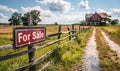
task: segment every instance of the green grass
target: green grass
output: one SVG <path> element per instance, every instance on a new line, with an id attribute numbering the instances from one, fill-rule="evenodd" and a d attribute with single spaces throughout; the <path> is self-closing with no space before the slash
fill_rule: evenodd
<path id="1" fill-rule="evenodd" d="M 0 62 L 0 71 L 12 71 L 15 70 L 15 69 L 20 67 L 23 66 L 28 63 L 28 55 L 27 54 L 19 57 L 13 58 L 5 61 L 2 61 Z M 51 49 L 56 48 L 57 45 L 56 44 L 43 48 L 36 51 L 35 51 L 35 59 L 39 58 L 41 56 L 52 49 Z M 1 53 L 2 55 L 9 55 L 9 54 L 13 54 L 14 53 L 17 52 L 18 54 L 19 50 L 15 51 L 11 49 L 10 50 L 1 51 Z M 20 51 L 27 49 L 27 48 L 22 49 Z M 7 53 L 5 51 L 8 51 Z M 9 52 L 9 53 L 8 53 Z"/>
<path id="2" fill-rule="evenodd" d="M 69 71 L 70 69 L 71 68 L 75 66 L 77 63 L 80 67 L 82 64 L 82 60 L 83 58 L 82 57 L 84 48 L 82 47 L 85 47 L 87 40 L 89 36 L 92 32 L 93 29 L 91 29 L 91 30 L 85 33 L 78 34 L 76 39 L 71 42 L 67 44 L 61 45 L 63 46 L 58 46 L 58 47 L 56 51 L 57 52 L 54 52 L 52 56 L 53 58 L 53 60 L 52 60 L 50 65 L 42 71 Z"/>
<path id="3" fill-rule="evenodd" d="M 0 62 L 0 71 L 12 71 L 18 68 L 27 64 L 28 62 L 28 55 L 27 54 L 19 57 L 18 57 L 3 61 Z M 35 52 L 35 59 L 39 58 L 41 56 L 47 52 L 54 48 L 57 48 L 58 47 L 58 43 L 56 43 L 56 44 L 48 46 L 44 48 L 40 49 L 36 51 Z M 10 49 L 2 51 L 0 51 L 0 56 L 3 56 L 13 54 L 27 50 L 27 47 L 23 47 L 25 48 L 21 48 L 16 50 Z M 57 36 L 49 38 L 44 42 L 41 42 L 34 45 L 34 46 L 38 46 L 39 45 L 40 46 L 46 43 L 54 40 L 57 39 Z M 12 44 L 12 40 L 7 38 L 0 38 L 2 41 L 0 41 L 2 43 L 0 45 Z M 74 52 L 75 54 L 79 54 L 78 53 L 77 51 L 73 52 L 75 51 L 70 50 L 70 51 L 65 53 L 65 55 L 63 55 L 61 59 L 64 61 L 62 62 L 67 62 L 63 60 L 66 60 L 66 56 L 69 56 L 69 52 L 71 54 Z M 64 40 L 59 43 L 60 44 L 64 44 L 67 40 L 68 42 L 68 38 Z M 84 33 L 86 34 L 79 34 L 82 35 L 86 35 L 86 36 L 82 36 L 86 38 L 87 34 L 89 33 Z M 68 34 L 64 34 L 60 36 L 62 37 L 61 38 L 67 35 Z M 83 45 L 83 42 L 79 43 L 83 46 L 85 46 L 85 42 Z M 78 43 L 75 42 L 72 43 L 74 44 L 75 43 L 76 45 L 77 48 L 78 46 L 77 47 Z M 76 55 L 74 55 L 73 58 L 74 60 L 76 58 Z M 80 39 L 82 40 L 84 38 Z M 73 60 L 69 60 L 72 61 L 73 61 Z M 59 68 L 59 63 L 58 66 Z M 62 68 L 61 64 L 60 65 Z M 54 65 L 54 62 L 53 63 Z"/>
<path id="4" fill-rule="evenodd" d="M 0 45 L 3 45 L 12 44 L 12 39 L 6 38 L 1 38 L 0 36 Z"/>
<path id="5" fill-rule="evenodd" d="M 115 25 L 117 26 L 110 26 L 102 27 L 102 30 L 104 30 L 110 38 L 112 40 L 118 44 L 120 45 L 120 25 Z"/>
<path id="6" fill-rule="evenodd" d="M 100 71 L 119 71 L 120 70 L 120 66 L 119 59 L 117 56 L 116 52 L 110 49 L 110 48 L 105 41 L 103 37 L 98 28 L 96 30 L 96 36 L 95 34 L 96 38 L 97 46 L 97 50 L 99 51 L 99 55 L 100 67 Z"/>
<path id="7" fill-rule="evenodd" d="M 28 62 L 28 55 L 27 54 L 19 57 L 18 57 L 3 61 L 0 62 L 0 71 L 12 71 L 18 68 L 27 64 Z M 35 59 L 39 58 L 40 57 L 47 52 L 53 49 L 54 47 L 55 49 L 58 45 L 58 43 L 51 45 L 44 48 L 38 49 L 40 50 L 35 51 Z M 25 48 L 21 48 L 16 50 L 10 49 L 2 51 L 0 51 L 0 56 L 10 55 L 13 54 L 27 50 L 27 47 L 23 47 Z M 46 40 L 45 42 L 41 42 L 34 45 L 35 46 L 40 46 L 51 41 L 53 41 L 57 39 L 57 36 L 53 37 L 51 37 L 47 39 Z M 2 41 L 0 42 L 2 42 L 1 45 L 10 44 L 13 42 L 9 39 L 5 38 L 1 38 Z M 64 34 L 60 36 L 62 37 L 61 38 L 67 35 L 68 34 Z M 67 39 L 65 40 L 63 41 L 65 41 L 69 40 Z M 62 43 L 61 41 L 60 43 Z"/>

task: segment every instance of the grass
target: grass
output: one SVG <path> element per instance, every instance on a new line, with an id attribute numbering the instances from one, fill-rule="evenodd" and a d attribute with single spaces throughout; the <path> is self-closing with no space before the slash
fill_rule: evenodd
<path id="1" fill-rule="evenodd" d="M 120 26 L 118 25 L 116 26 L 110 26 L 102 27 L 102 28 L 107 34 L 110 38 L 112 40 L 118 44 L 120 45 Z"/>
<path id="2" fill-rule="evenodd" d="M 77 67 L 78 65 L 79 67 L 80 68 L 82 64 L 82 60 L 83 58 L 82 57 L 84 48 L 83 48 L 86 44 L 87 40 L 89 36 L 87 35 L 89 35 L 93 32 L 91 31 L 93 30 L 89 31 L 85 33 L 78 34 L 76 39 L 74 41 L 67 44 L 61 45 L 63 46 L 58 46 L 57 51 L 56 49 L 56 53 L 55 51 L 52 56 L 54 57 L 52 61 L 51 62 L 51 63 L 48 67 L 43 70 L 44 71 L 68 71 L 72 70 L 72 69 Z"/>
<path id="3" fill-rule="evenodd" d="M 5 61 L 1 61 L 0 64 L 0 71 L 11 71 L 15 70 L 15 69 L 25 65 L 28 63 L 28 56 L 27 54 L 25 55 L 11 59 Z M 13 43 L 12 38 L 12 29 L 13 27 L 2 26 L 3 29 L 5 29 L 4 31 L 6 32 L 4 33 L 9 33 L 7 34 L 1 34 L 0 37 L 1 42 L 0 45 L 12 44 Z M 39 58 L 41 56 L 47 52 L 54 48 L 57 48 L 58 46 L 57 42 L 56 44 L 40 49 L 36 51 L 35 52 L 35 59 Z M 10 49 L 2 51 L 0 51 L 0 56 L 3 56 L 13 54 L 27 50 L 27 47 L 23 48 L 21 48 L 16 50 Z M 86 36 L 87 37 L 89 33 L 84 33 L 86 34 L 81 34 L 79 35 L 85 38 L 79 38 L 84 41 L 82 42 L 81 43 L 80 41 L 79 46 L 78 45 L 78 43 L 77 42 L 73 42 L 71 47 L 72 49 L 74 45 L 75 47 L 74 43 L 75 45 L 76 43 L 76 47 L 80 47 L 86 46 L 85 45 L 85 41 L 87 40 Z M 57 32 L 57 30 L 58 26 L 48 26 L 46 27 L 47 29 L 47 34 L 49 34 Z M 63 60 L 66 60 L 66 56 L 69 56 L 69 52 L 70 54 L 70 55 L 74 52 L 76 54 L 78 54 L 78 52 L 73 50 L 71 50 L 68 52 L 63 53 L 66 55 L 62 55 L 62 58 L 61 58 L 64 64 L 65 61 L 66 64 L 65 65 L 67 64 L 66 61 Z M 35 44 L 35 46 L 42 45 L 46 43 L 54 40 L 57 39 L 57 36 L 49 38 L 44 42 L 42 42 Z M 67 30 L 66 28 L 71 26 L 63 26 L 63 27 L 62 31 L 66 31 Z M 63 43 L 69 40 L 67 39 L 61 42 L 59 43 L 61 44 L 65 44 Z M 64 34 L 60 37 L 63 37 L 67 35 L 68 34 Z M 74 55 L 73 58 L 75 59 L 77 55 Z M 63 67 L 63 70 L 64 68 L 65 67 L 60 64 L 61 67 Z M 2 33 L 3 33 L 5 32 L 0 31 Z M 73 61 L 75 60 L 71 60 L 69 61 Z M 1 25 L 0 28 L 1 30 Z M 59 68 L 59 63 L 58 66 Z M 54 64 L 54 62 L 52 63 Z M 54 65 L 52 66 L 54 67 Z M 69 68 L 69 65 L 68 66 Z"/>
<path id="4" fill-rule="evenodd" d="M 100 71 L 119 71 L 120 69 L 120 60 L 119 62 L 120 58 L 119 59 L 115 51 L 111 50 L 110 48 L 105 41 L 99 29 L 97 27 L 96 32 L 95 38 L 96 36 L 97 50 L 99 51 L 99 55 L 100 67 Z"/>
<path id="5" fill-rule="evenodd" d="M 5 45 L 14 43 L 12 41 L 12 39 L 3 37 L 0 37 L 0 45 Z"/>
<path id="6" fill-rule="evenodd" d="M 28 55 L 27 54 L 25 55 L 11 59 L 5 61 L 1 61 L 0 64 L 0 71 L 11 71 L 15 70 L 15 69 L 20 67 L 23 66 L 28 63 Z M 0 30 L 1 28 L 0 34 L 1 32 L 0 38 L 1 42 L 0 40 L 0 45 L 12 44 L 13 43 L 12 39 L 11 35 L 12 37 L 11 31 L 12 33 L 12 27 L 6 26 L 0 26 Z M 35 59 L 39 58 L 41 56 L 52 49 L 56 47 L 56 43 L 55 45 L 53 45 L 40 49 L 35 52 Z M 13 54 L 27 50 L 27 47 L 23 48 L 21 48 L 16 50 L 10 49 L 2 51 L 0 51 L 0 56 L 3 56 Z M 39 45 L 39 46 L 44 44 L 48 42 L 56 39 L 56 37 L 53 37 L 48 39 L 44 42 L 38 43 L 34 46 L 38 45 Z M 57 28 L 56 28 L 53 30 L 52 31 L 53 33 L 55 29 L 56 32 Z M 5 33 L 11 33 L 9 34 L 3 34 Z M 2 31 L 3 29 L 5 32 Z M 52 26 L 51 27 L 52 29 Z"/>
<path id="7" fill-rule="evenodd" d="M 15 70 L 15 69 L 20 67 L 23 66 L 28 63 L 28 55 L 27 54 L 19 57 L 18 57 L 10 59 L 5 61 L 1 61 L 0 64 L 0 71 L 11 71 Z M 40 49 L 36 51 L 35 52 L 35 59 L 39 58 L 40 57 L 47 52 L 54 48 L 56 48 L 57 44 L 56 42 L 56 44 L 48 46 L 44 48 Z M 13 54 L 27 50 L 27 47 L 24 48 L 15 50 L 11 49 L 3 51 L 0 51 L 0 56 L 9 55 L 9 54 Z"/>

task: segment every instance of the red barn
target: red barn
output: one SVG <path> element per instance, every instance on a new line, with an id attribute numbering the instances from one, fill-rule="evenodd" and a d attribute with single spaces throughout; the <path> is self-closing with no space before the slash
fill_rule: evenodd
<path id="1" fill-rule="evenodd" d="M 87 14 L 85 15 L 86 23 L 87 21 L 88 25 L 93 26 L 99 26 L 100 24 L 100 22 L 106 22 L 107 18 L 109 17 L 111 16 L 109 16 L 105 13 L 96 13 L 96 12 L 93 14 Z"/>

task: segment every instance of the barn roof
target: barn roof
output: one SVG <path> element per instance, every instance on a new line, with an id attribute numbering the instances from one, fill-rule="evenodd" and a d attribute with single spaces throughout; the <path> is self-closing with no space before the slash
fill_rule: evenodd
<path id="1" fill-rule="evenodd" d="M 99 13 L 99 15 L 103 18 L 105 18 L 110 17 L 105 13 Z"/>
<path id="2" fill-rule="evenodd" d="M 85 18 L 89 18 L 94 14 L 86 14 Z"/>
<path id="3" fill-rule="evenodd" d="M 102 18 L 106 18 L 111 17 L 106 13 L 98 13 Z M 86 13 L 85 18 L 90 18 L 93 14 L 87 14 Z"/>

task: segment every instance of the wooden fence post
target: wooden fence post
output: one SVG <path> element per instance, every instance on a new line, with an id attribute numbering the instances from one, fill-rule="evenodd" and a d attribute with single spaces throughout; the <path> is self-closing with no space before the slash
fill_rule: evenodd
<path id="1" fill-rule="evenodd" d="M 68 31 L 69 31 L 68 35 L 72 34 L 71 33 L 69 27 L 67 27 Z M 71 40 L 71 36 L 69 36 L 69 40 Z"/>
<path id="2" fill-rule="evenodd" d="M 75 32 L 74 28 L 74 24 L 72 24 L 72 37 L 74 37 L 74 30 Z"/>
<path id="3" fill-rule="evenodd" d="M 80 28 L 80 24 L 79 26 L 79 35 L 81 31 Z"/>
<path id="4" fill-rule="evenodd" d="M 77 30 L 75 27 L 74 31 L 75 29 L 75 34 Z"/>
<path id="5" fill-rule="evenodd" d="M 29 63 L 34 62 L 34 52 L 35 51 L 31 52 L 28 54 L 29 58 Z M 30 13 L 29 16 L 28 20 L 29 20 L 28 25 L 30 28 L 33 24 L 32 21 L 32 17 Z M 33 44 L 29 44 L 28 47 L 28 51 L 35 48 L 33 48 L 34 45 Z M 29 68 L 29 71 L 36 71 L 35 66 L 33 66 Z"/>
<path id="6" fill-rule="evenodd" d="M 58 29 L 58 39 L 60 39 L 61 35 L 61 24 Z"/>
<path id="7" fill-rule="evenodd" d="M 84 26 L 84 34 L 86 32 L 86 28 Z"/>
<path id="8" fill-rule="evenodd" d="M 82 28 L 82 34 L 84 32 L 84 28 L 82 26 L 81 30 Z"/>
<path id="9" fill-rule="evenodd" d="M 83 26 L 83 31 L 85 34 L 85 28 Z"/>
<path id="10" fill-rule="evenodd" d="M 34 52 L 35 51 L 31 52 L 28 54 L 29 58 L 29 63 L 34 62 Z M 29 44 L 28 47 L 28 51 L 32 49 L 34 49 L 33 46 L 33 44 Z M 36 71 L 35 66 L 33 66 L 29 68 L 29 71 Z"/>
<path id="11" fill-rule="evenodd" d="M 89 27 L 88 26 L 87 31 L 89 31 Z"/>

